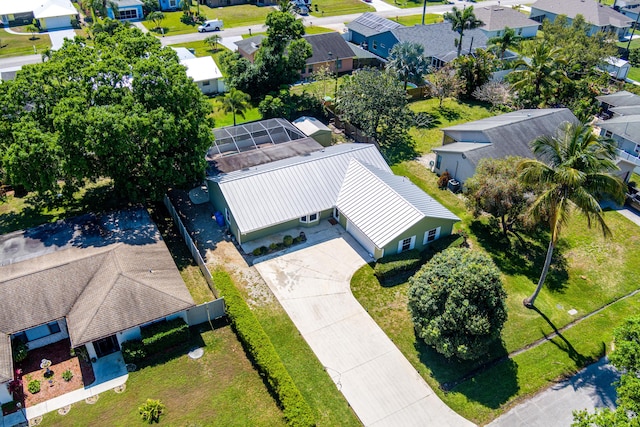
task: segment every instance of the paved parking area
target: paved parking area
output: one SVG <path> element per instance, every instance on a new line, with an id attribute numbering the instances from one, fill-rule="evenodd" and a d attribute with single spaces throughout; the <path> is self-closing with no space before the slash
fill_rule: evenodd
<path id="1" fill-rule="evenodd" d="M 474 425 L 457 414 L 443 403 L 392 342 L 360 305 L 350 292 L 350 278 L 357 269 L 366 263 L 368 255 L 341 227 L 333 227 L 315 241 L 309 239 L 304 247 L 293 247 L 282 255 L 256 262 L 255 266 L 351 406 L 365 426 L 469 426 Z"/>

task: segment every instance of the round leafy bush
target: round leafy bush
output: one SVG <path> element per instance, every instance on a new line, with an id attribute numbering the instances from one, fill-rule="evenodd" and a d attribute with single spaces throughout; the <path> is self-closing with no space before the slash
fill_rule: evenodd
<path id="1" fill-rule="evenodd" d="M 41 382 L 38 380 L 33 380 L 29 382 L 27 387 L 29 392 L 33 394 L 34 394 L 38 393 L 41 389 Z"/>
<path id="2" fill-rule="evenodd" d="M 285 247 L 288 247 L 292 245 L 293 243 L 293 237 L 289 235 L 285 235 L 283 239 L 283 243 Z"/>
<path id="3" fill-rule="evenodd" d="M 66 370 L 62 373 L 62 377 L 64 381 L 69 382 L 73 377 L 73 372 L 70 370 Z"/>
<path id="4" fill-rule="evenodd" d="M 139 412 L 142 418 L 142 420 L 150 424 L 159 422 L 160 417 L 163 413 L 167 407 L 159 400 L 148 399 L 143 405 L 139 407 Z"/>
<path id="5" fill-rule="evenodd" d="M 14 339 L 13 344 L 13 356 L 14 362 L 19 363 L 23 361 L 27 358 L 28 352 L 28 346 L 25 342 L 20 339 Z"/>
<path id="6" fill-rule="evenodd" d="M 447 358 L 454 357 L 469 360 L 477 359 L 487 352 L 489 346 L 500 336 L 500 332 L 507 318 L 507 311 L 505 303 L 506 294 L 503 288 L 499 270 L 487 255 L 462 248 L 451 248 L 436 255 L 410 279 L 409 300 L 409 307 L 417 335 L 436 350 Z"/>

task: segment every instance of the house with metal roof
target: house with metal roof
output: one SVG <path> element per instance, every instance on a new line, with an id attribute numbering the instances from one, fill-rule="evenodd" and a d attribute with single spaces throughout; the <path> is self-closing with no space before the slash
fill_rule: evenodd
<path id="1" fill-rule="evenodd" d="M 482 158 L 504 158 L 510 156 L 516 156 L 530 158 L 534 157 L 530 147 L 530 142 L 541 136 L 553 136 L 563 122 L 580 123 L 569 109 L 565 108 L 549 109 L 525 109 L 458 125 L 442 129 L 444 134 L 442 146 L 432 149 L 436 154 L 436 160 L 432 170 L 439 175 L 446 171 L 455 179 L 463 183 L 470 177 L 474 175 L 477 164 Z"/>
<path id="2" fill-rule="evenodd" d="M 478 6 L 473 9 L 475 15 L 483 24 L 480 28 L 488 38 L 497 37 L 503 35 L 506 27 L 513 29 L 518 35 L 524 38 L 529 38 L 536 37 L 540 23 L 532 20 L 517 10 L 510 7 L 498 6 Z"/>
<path id="3" fill-rule="evenodd" d="M 450 234 L 454 223 L 460 219 L 404 177 L 395 176 L 375 146 L 368 144 L 339 144 L 308 153 L 225 173 L 207 177 L 210 199 L 215 208 L 223 214 L 229 230 L 240 244 L 291 229 L 316 225 L 321 221 L 330 219 L 340 224 L 375 258 L 412 249 L 420 249 L 439 237 Z"/>
<path id="4" fill-rule="evenodd" d="M 582 15 L 587 23 L 591 24 L 590 35 L 603 31 L 612 33 L 619 39 L 625 38 L 633 23 L 632 19 L 613 9 L 595 0 L 538 0 L 531 5 L 530 19 L 540 22 L 546 19 L 553 23 L 558 16 L 563 15 L 567 17 L 569 25 L 578 15 Z"/>
<path id="5" fill-rule="evenodd" d="M 69 338 L 72 349 L 84 345 L 91 357 L 99 358 L 118 351 L 122 342 L 140 338 L 142 327 L 157 321 L 181 317 L 187 320 L 186 310 L 195 305 L 157 228 L 143 208 L 100 215 L 86 215 L 0 236 L 0 298 L 2 305 L 0 312 L 0 402 L 11 401 L 6 385 L 13 377 L 12 340 L 21 339 L 31 350 Z"/>
<path id="6" fill-rule="evenodd" d="M 5 0 L 0 2 L 0 22 L 6 26 L 19 25 L 25 25 L 29 24 L 35 19 L 42 30 L 49 30 L 72 27 L 71 20 L 77 17 L 78 13 L 70 0 L 23 0 L 17 1 Z"/>

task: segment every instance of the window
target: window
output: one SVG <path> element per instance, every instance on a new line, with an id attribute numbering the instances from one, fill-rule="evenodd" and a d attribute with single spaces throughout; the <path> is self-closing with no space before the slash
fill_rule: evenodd
<path id="1" fill-rule="evenodd" d="M 521 28 L 519 28 L 517 33 L 518 35 L 522 35 L 523 29 Z"/>
<path id="2" fill-rule="evenodd" d="M 202 82 L 202 85 L 205 86 L 209 86 L 211 82 L 209 81 L 211 80 L 209 80 Z"/>
<path id="3" fill-rule="evenodd" d="M 375 50 L 377 50 L 377 44 L 376 40 L 373 40 L 372 43 L 372 48 Z"/>
<path id="4" fill-rule="evenodd" d="M 310 223 L 315 222 L 319 220 L 319 215 L 318 213 L 315 213 L 307 215 L 300 217 L 299 221 L 302 223 Z"/>
<path id="5" fill-rule="evenodd" d="M 53 334 L 61 332 L 60 326 L 59 326 L 58 322 L 52 322 L 48 324 L 47 325 L 51 334 Z"/>
<path id="6" fill-rule="evenodd" d="M 441 155 L 438 154 L 436 160 L 436 169 L 440 169 L 441 165 L 442 158 Z"/>
<path id="7" fill-rule="evenodd" d="M 433 229 L 426 231 L 424 237 L 423 241 L 423 245 L 431 242 L 439 238 L 441 226 Z"/>
<path id="8" fill-rule="evenodd" d="M 338 70 L 342 68 L 342 61 L 341 59 L 337 59 L 336 62 L 336 66 Z"/>
<path id="9" fill-rule="evenodd" d="M 308 69 L 308 74 L 312 74 L 313 72 L 313 66 L 310 66 Z"/>
<path id="10" fill-rule="evenodd" d="M 334 218 L 337 220 L 341 219 L 340 218 L 340 213 L 338 208 L 336 207 L 335 206 L 333 213 Z"/>
<path id="11" fill-rule="evenodd" d="M 613 135 L 611 131 L 607 130 L 606 130 L 604 134 L 605 137 L 608 138 L 612 137 L 612 135 Z"/>
<path id="12" fill-rule="evenodd" d="M 128 9 L 124 10 L 119 10 L 117 13 L 117 18 L 120 19 L 136 19 L 138 18 L 136 9 Z"/>
<path id="13" fill-rule="evenodd" d="M 26 337 L 25 342 L 33 341 L 54 334 L 61 332 L 60 326 L 57 321 L 42 325 L 30 329 L 19 335 Z"/>
<path id="14" fill-rule="evenodd" d="M 169 7 L 173 8 L 177 7 L 177 0 L 169 0 Z"/>
<path id="15" fill-rule="evenodd" d="M 225 217 L 227 222 L 229 223 L 230 221 L 230 213 L 228 209 L 226 207 L 225 209 Z"/>
<path id="16" fill-rule="evenodd" d="M 412 236 L 410 237 L 399 241 L 398 249 L 398 253 L 413 249 L 415 246 L 415 240 L 416 236 Z"/>

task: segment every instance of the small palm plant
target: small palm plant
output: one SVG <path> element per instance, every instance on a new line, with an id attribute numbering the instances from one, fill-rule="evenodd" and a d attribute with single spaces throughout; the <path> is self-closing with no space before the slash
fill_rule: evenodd
<path id="1" fill-rule="evenodd" d="M 148 399 L 143 405 L 139 407 L 139 412 L 143 420 L 149 424 L 158 423 L 161 415 L 165 412 L 166 406 L 160 402 L 160 400 Z"/>

